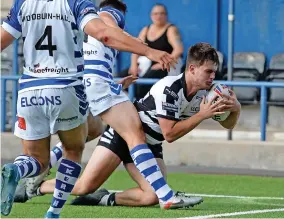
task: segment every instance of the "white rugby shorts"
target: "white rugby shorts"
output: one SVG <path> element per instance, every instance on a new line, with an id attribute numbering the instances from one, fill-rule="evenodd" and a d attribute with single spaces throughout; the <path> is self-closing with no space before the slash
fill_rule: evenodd
<path id="1" fill-rule="evenodd" d="M 128 96 L 126 94 L 122 89 L 122 85 L 118 84 L 113 81 L 108 81 L 101 78 L 102 77 L 94 76 L 84 75 L 84 82 L 86 89 L 87 98 L 89 103 L 90 112 L 91 112 L 93 116 L 96 116 L 116 105 L 123 102 L 128 101 L 130 101 Z"/>
<path id="2" fill-rule="evenodd" d="M 84 123 L 86 121 L 88 113 L 88 104 L 84 87 L 83 85 L 78 85 L 73 87 L 60 88 L 44 89 L 32 90 L 19 93 L 17 103 L 17 112 L 18 120 L 15 124 L 15 129 L 14 134 L 19 137 L 25 140 L 37 140 L 45 138 L 56 133 L 60 130 L 65 131 L 73 129 Z"/>

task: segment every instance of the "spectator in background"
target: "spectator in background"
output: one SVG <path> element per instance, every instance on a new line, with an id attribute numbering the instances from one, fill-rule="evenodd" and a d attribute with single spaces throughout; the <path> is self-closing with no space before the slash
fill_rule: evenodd
<path id="1" fill-rule="evenodd" d="M 150 61 L 149 59 L 143 56 L 139 57 L 137 54 L 132 54 L 131 60 L 131 64 L 130 68 L 123 71 L 119 76 L 123 77 L 127 75 L 128 73 L 137 76 L 144 78 L 162 78 L 168 75 L 177 75 L 181 72 L 182 62 L 183 46 L 179 32 L 176 26 L 168 22 L 168 15 L 166 6 L 162 4 L 155 4 L 152 9 L 151 14 L 151 19 L 153 23 L 148 26 L 144 27 L 141 31 L 138 38 L 147 43 L 149 47 L 165 51 L 171 54 L 178 62 L 175 69 L 171 68 L 171 71 L 162 70 L 162 66 L 158 63 Z M 153 85 L 136 85 L 137 88 L 136 93 L 136 98 L 141 98 L 145 96 L 152 86 Z"/>

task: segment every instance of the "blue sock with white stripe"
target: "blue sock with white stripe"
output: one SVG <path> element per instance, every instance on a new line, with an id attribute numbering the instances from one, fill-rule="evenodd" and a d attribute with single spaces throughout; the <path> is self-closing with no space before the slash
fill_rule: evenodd
<path id="1" fill-rule="evenodd" d="M 30 156 L 26 155 L 20 155 L 14 160 L 14 164 L 18 166 L 18 170 L 20 175 L 20 178 L 33 177 L 39 175 L 39 174 L 41 167 L 39 162 L 34 158 Z"/>
<path id="2" fill-rule="evenodd" d="M 54 146 L 50 152 L 50 162 L 49 167 L 50 169 L 58 164 L 63 156 L 63 152 L 62 143 L 60 142 L 55 145 L 57 146 Z"/>
<path id="3" fill-rule="evenodd" d="M 148 144 L 140 144 L 142 145 L 138 145 L 131 150 L 130 153 L 134 163 L 140 172 L 144 177 L 150 184 L 154 190 L 156 194 L 159 199 L 165 202 L 169 200 L 169 199 L 173 197 L 174 193 L 167 183 L 161 172 L 156 160 L 152 152 L 147 145 Z"/>
<path id="4" fill-rule="evenodd" d="M 64 159 L 63 158 L 58 168 L 58 170 L 56 176 L 56 183 L 52 201 L 51 205 L 48 211 L 56 215 L 59 215 L 63 207 L 73 188 L 80 174 L 81 170 L 81 165 L 70 160 Z"/>

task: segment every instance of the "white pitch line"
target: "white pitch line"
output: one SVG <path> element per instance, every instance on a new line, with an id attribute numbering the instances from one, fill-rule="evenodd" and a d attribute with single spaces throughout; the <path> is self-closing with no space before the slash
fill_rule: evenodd
<path id="1" fill-rule="evenodd" d="M 225 195 L 221 195 L 205 194 L 188 193 L 186 193 L 186 195 L 191 196 L 199 196 L 203 197 L 220 198 L 227 198 L 244 199 L 254 199 L 271 200 L 284 200 L 284 197 L 264 197 L 248 196 L 241 196 Z M 123 192 L 120 190 L 108 190 L 111 192 Z"/>
<path id="2" fill-rule="evenodd" d="M 264 197 L 248 196 L 240 196 L 224 195 L 220 195 L 204 194 L 188 193 L 185 195 L 194 196 L 208 197 L 217 198 L 230 198 L 247 199 L 256 199 L 277 200 L 284 200 L 284 197 Z"/>
<path id="3" fill-rule="evenodd" d="M 272 209 L 256 210 L 240 212 L 226 213 L 218 214 L 206 215 L 202 216 L 198 216 L 182 218 L 177 218 L 180 219 L 198 219 L 212 218 L 221 217 L 226 217 L 242 215 L 253 214 L 257 214 L 273 212 L 284 212 L 284 208 L 281 208 L 277 209 Z"/>

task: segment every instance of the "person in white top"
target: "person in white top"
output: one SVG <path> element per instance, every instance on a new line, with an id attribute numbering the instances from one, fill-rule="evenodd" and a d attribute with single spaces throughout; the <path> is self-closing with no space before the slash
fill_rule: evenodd
<path id="1" fill-rule="evenodd" d="M 49 163 L 50 135 L 57 133 L 64 146 L 64 158 L 59 166 L 56 177 L 58 186 L 55 190 L 51 205 L 46 214 L 46 218 L 58 218 L 63 207 L 81 171 L 80 163 L 86 137 L 86 119 L 88 112 L 88 103 L 82 81 L 84 63 L 82 51 L 83 41 L 80 30 L 102 42 L 112 48 L 144 55 L 151 59 L 160 63 L 165 68 L 170 69 L 170 65 L 174 65 L 174 59 L 167 53 L 149 48 L 136 38 L 124 33 L 121 29 L 111 27 L 103 22 L 97 14 L 94 4 L 88 0 L 16 0 L 8 16 L 4 21 L 1 27 L 1 51 L 11 44 L 13 40 L 22 36 L 25 62 L 24 72 L 19 82 L 19 89 L 17 106 L 18 120 L 15 125 L 15 135 L 22 139 L 23 155 L 17 157 L 14 162 L 3 166 L 1 176 L 1 213 L 6 216 L 10 213 L 13 203 L 16 186 L 21 178 L 32 177 L 37 175 L 45 170 Z"/>

